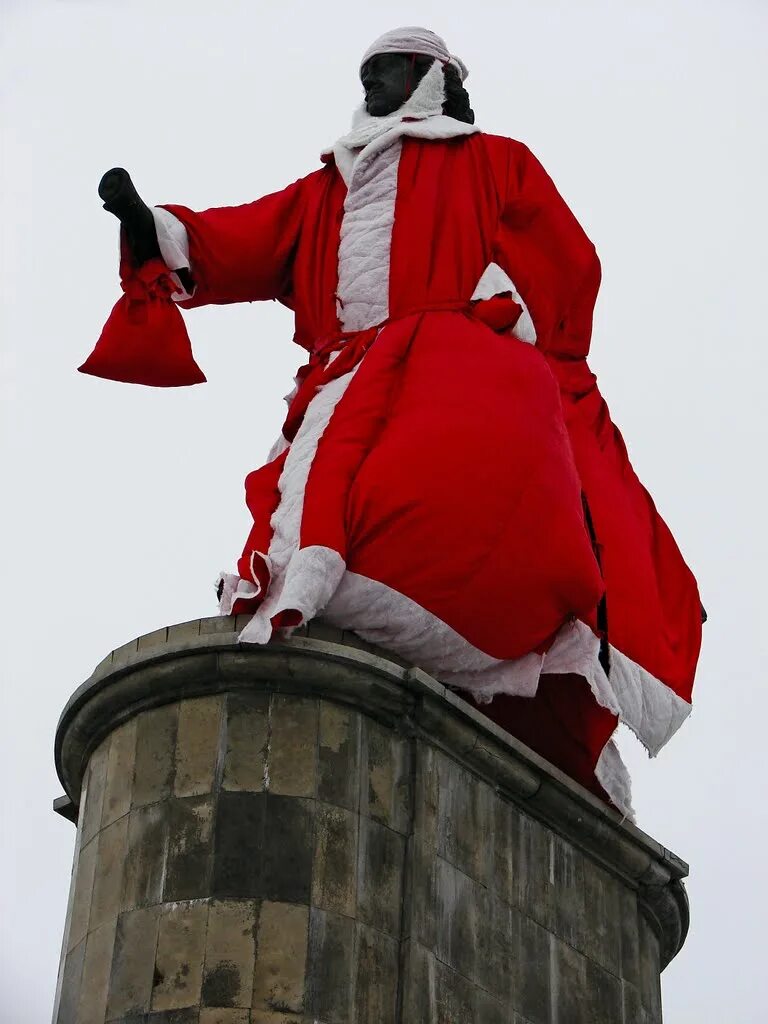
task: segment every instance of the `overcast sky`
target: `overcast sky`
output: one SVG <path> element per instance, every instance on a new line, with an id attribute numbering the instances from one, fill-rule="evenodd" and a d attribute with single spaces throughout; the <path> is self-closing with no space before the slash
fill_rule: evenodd
<path id="1" fill-rule="evenodd" d="M 766 529 L 765 438 L 767 215 L 765 0 L 562 0 L 370 4 L 337 2 L 0 2 L 2 117 L 0 212 L 2 459 L 3 787 L 0 1021 L 39 1024 L 50 1016 L 75 832 L 49 809 L 59 790 L 51 758 L 56 718 L 69 695 L 107 651 L 155 627 L 215 612 L 212 583 L 219 569 L 233 565 L 250 523 L 241 492 L 245 473 L 261 464 L 282 420 L 282 399 L 301 360 L 287 311 L 274 304 L 210 308 L 186 315 L 193 347 L 210 383 L 196 388 L 158 392 L 77 375 L 118 293 L 115 222 L 100 207 L 95 188 L 104 169 L 124 165 L 149 203 L 179 202 L 195 208 L 249 201 L 313 170 L 321 148 L 345 131 L 359 96 L 359 55 L 380 32 L 401 24 L 424 24 L 440 33 L 470 67 L 468 86 L 480 127 L 525 141 L 542 160 L 597 247 L 604 269 L 591 361 L 637 468 L 695 570 L 709 616 L 692 718 L 655 762 L 627 739 L 621 744 L 634 776 L 639 825 L 691 863 L 692 928 L 686 947 L 664 975 L 665 1024 L 756 1024 L 765 1019 L 766 817 Z"/>

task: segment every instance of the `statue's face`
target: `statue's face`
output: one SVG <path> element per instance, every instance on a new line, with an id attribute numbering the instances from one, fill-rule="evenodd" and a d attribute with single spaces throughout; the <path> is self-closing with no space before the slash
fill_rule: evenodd
<path id="1" fill-rule="evenodd" d="M 394 112 L 407 100 L 430 65 L 431 61 L 419 56 L 414 60 L 409 54 L 377 54 L 367 60 L 361 70 L 361 80 L 365 93 L 365 104 L 367 112 L 373 116 L 385 116 Z"/>

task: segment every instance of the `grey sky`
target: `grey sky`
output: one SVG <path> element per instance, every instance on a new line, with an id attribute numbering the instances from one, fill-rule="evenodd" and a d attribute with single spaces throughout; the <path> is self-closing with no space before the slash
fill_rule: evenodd
<path id="1" fill-rule="evenodd" d="M 186 316 L 193 347 L 210 383 L 188 390 L 154 392 L 77 375 L 118 293 L 115 222 L 101 210 L 95 188 L 104 169 L 125 165 L 148 202 L 176 201 L 197 208 L 252 200 L 314 169 L 320 149 L 344 131 L 360 94 L 356 74 L 360 54 L 377 34 L 400 24 L 423 24 L 441 33 L 470 68 L 468 86 L 481 128 L 523 140 L 539 156 L 596 245 L 605 269 L 591 361 L 638 470 L 697 573 L 709 618 L 692 719 L 658 760 L 649 762 L 629 739 L 621 741 L 633 773 L 640 826 L 691 862 L 692 929 L 687 946 L 663 977 L 666 1024 L 755 1024 L 764 1019 L 765 875 L 766 562 L 765 407 L 767 169 L 765 48 L 768 8 L 761 0 L 711 0 L 388 3 L 209 3 L 0 2 L 2 101 L 2 364 L 2 456 L 3 790 L 0 1021 L 35 1024 L 50 1017 L 75 830 L 49 810 L 58 788 L 51 760 L 56 718 L 68 695 L 105 653 L 141 632 L 215 611 L 212 582 L 219 569 L 233 565 L 249 526 L 241 488 L 246 472 L 260 465 L 282 421 L 282 401 L 302 354 L 292 345 L 290 315 L 274 304 L 204 309 Z"/>

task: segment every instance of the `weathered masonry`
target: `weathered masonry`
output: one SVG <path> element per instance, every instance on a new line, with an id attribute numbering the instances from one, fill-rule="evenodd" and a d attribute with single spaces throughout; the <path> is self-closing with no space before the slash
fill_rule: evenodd
<path id="1" fill-rule="evenodd" d="M 73 696 L 63 712 L 56 738 L 56 763 L 66 794 L 56 808 L 79 823 L 54 1018 L 55 1024 L 579 1024 L 654 1024 L 661 1020 L 659 973 L 681 947 L 687 929 L 686 864 L 592 797 L 421 671 L 322 624 L 267 647 L 239 646 L 235 618 L 216 618 L 169 626 L 115 650 Z"/>

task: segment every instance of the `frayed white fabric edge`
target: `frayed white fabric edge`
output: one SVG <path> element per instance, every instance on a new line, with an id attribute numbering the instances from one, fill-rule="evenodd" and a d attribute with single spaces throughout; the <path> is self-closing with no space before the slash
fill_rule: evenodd
<path id="1" fill-rule="evenodd" d="M 259 596 L 262 589 L 260 585 L 243 579 L 240 576 L 225 572 L 221 572 L 216 582 L 216 590 L 223 584 L 221 597 L 219 601 L 219 614 L 224 616 L 232 614 L 232 610 L 236 600 L 241 599 L 251 599 Z"/>
<path id="2" fill-rule="evenodd" d="M 522 313 L 510 333 L 514 337 L 521 341 L 532 344 L 536 343 L 537 337 L 535 327 L 527 305 L 509 276 L 498 264 L 491 261 L 483 272 L 470 301 L 485 300 L 492 298 L 498 295 L 511 294 L 512 299 L 522 307 Z"/>
<path id="3" fill-rule="evenodd" d="M 283 631 L 287 636 L 296 627 L 314 618 L 330 600 L 344 574 L 345 562 L 339 553 L 332 549 L 321 546 L 311 546 L 294 551 L 279 589 L 279 595 L 271 593 L 241 632 L 238 639 L 244 643 L 265 644 L 271 639 L 273 630 L 271 619 L 275 616 L 287 610 L 297 611 L 301 617 L 301 621 Z"/>
<path id="4" fill-rule="evenodd" d="M 174 215 L 169 211 L 161 207 L 153 207 L 152 211 L 160 252 L 163 260 L 170 271 L 190 268 L 189 243 L 185 225 Z M 192 297 L 186 290 L 176 274 L 172 272 L 172 277 L 178 289 L 171 297 L 176 302 L 184 301 Z"/>
<path id="5" fill-rule="evenodd" d="M 627 768 L 613 739 L 609 739 L 602 751 L 595 767 L 595 776 L 597 780 L 609 796 L 612 802 L 627 820 L 635 823 L 636 817 L 632 804 L 631 779 Z"/>
<path id="6" fill-rule="evenodd" d="M 669 687 L 611 645 L 609 653 L 610 665 L 610 684 L 620 708 L 620 719 L 632 730 L 651 756 L 655 757 L 687 719 L 692 709 L 691 704 L 680 697 Z"/>

